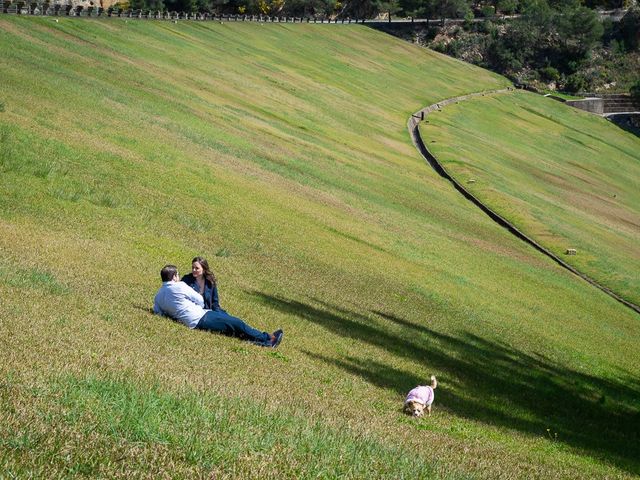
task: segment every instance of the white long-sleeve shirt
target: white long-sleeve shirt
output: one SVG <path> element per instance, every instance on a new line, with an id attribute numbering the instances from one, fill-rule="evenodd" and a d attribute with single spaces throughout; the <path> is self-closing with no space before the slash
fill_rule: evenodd
<path id="1" fill-rule="evenodd" d="M 181 322 L 190 328 L 195 328 L 199 321 L 207 312 L 204 308 L 204 301 L 201 295 L 183 282 L 168 281 L 163 283 L 156 295 L 154 301 L 154 313 L 161 315 L 170 317 Z"/>

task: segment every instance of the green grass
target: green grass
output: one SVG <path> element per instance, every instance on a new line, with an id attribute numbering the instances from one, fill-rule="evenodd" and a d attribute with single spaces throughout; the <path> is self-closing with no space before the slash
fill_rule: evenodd
<path id="1" fill-rule="evenodd" d="M 15 428 L 0 439 L 1 450 L 0 459 L 5 475 L 48 477 L 80 476 L 112 478 L 126 469 L 129 475 L 152 478 L 166 475 L 165 466 L 170 465 L 174 475 L 194 477 L 225 477 L 360 478 L 376 476 L 382 478 L 410 478 L 416 470 L 428 476 L 435 469 L 419 457 L 411 458 L 381 442 L 355 436 L 344 428 L 329 428 L 316 418 L 304 419 L 273 411 L 259 401 L 242 397 L 224 398 L 211 393 L 197 395 L 189 391 L 167 392 L 157 385 L 141 387 L 125 380 L 62 377 L 45 389 L 34 388 L 24 392 L 5 384 L 4 395 L 0 398 L 10 426 Z M 30 405 L 29 412 L 20 406 L 22 401 Z M 91 440 L 92 448 L 86 448 L 86 439 Z M 28 420 L 30 428 L 23 428 Z"/>
<path id="2" fill-rule="evenodd" d="M 408 116 L 423 106 L 467 92 L 505 87 L 506 79 L 360 26 L 205 23 L 31 18 L 0 16 L 0 197 L 0 398 L 0 470 L 14 476 L 191 477 L 326 477 L 522 478 L 631 477 L 638 474 L 639 317 L 612 299 L 564 271 L 493 224 L 430 169 L 412 146 L 405 126 Z M 222 307 L 259 328 L 286 330 L 284 342 L 275 352 L 223 337 L 194 332 L 148 313 L 163 264 L 173 261 L 184 271 L 197 253 L 208 258 L 220 282 Z M 400 413 L 404 394 L 433 373 L 440 377 L 433 417 L 416 422 Z M 613 136 L 608 142 L 624 149 L 625 136 Z"/>
<path id="3" fill-rule="evenodd" d="M 452 174 L 464 183 L 473 177 L 476 182 L 467 185 L 472 192 L 540 243 L 584 273 L 628 300 L 640 305 L 640 229 L 640 142 L 637 137 L 622 131 L 603 119 L 524 92 L 503 96 L 485 97 L 456 105 L 430 118 L 429 127 L 421 129 L 429 141 L 434 140 L 433 150 Z M 567 248 L 576 248 L 577 256 L 565 256 Z"/>

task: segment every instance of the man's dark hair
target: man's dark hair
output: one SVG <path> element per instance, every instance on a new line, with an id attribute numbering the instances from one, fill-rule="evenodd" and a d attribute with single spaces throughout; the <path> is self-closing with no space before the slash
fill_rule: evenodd
<path id="1" fill-rule="evenodd" d="M 167 265 L 162 268 L 162 269 L 160 273 L 163 282 L 171 281 L 177 273 L 178 271 L 176 266 L 172 265 Z"/>

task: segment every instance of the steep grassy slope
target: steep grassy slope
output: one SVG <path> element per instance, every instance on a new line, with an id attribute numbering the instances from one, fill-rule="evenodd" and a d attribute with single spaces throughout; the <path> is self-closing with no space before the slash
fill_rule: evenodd
<path id="1" fill-rule="evenodd" d="M 615 301 L 563 271 L 495 226 L 428 168 L 410 143 L 405 127 L 410 112 L 443 98 L 506 85 L 500 77 L 357 26 L 267 25 L 61 20 L 0 17 L 0 374 L 0 469 L 10 475 L 135 477 L 414 478 L 629 476 L 638 473 L 639 318 Z M 287 331 L 281 348 L 272 352 L 219 336 L 194 332 L 148 314 L 162 264 L 174 261 L 185 271 L 195 253 L 209 258 L 219 278 L 223 307 L 259 327 Z M 441 377 L 433 418 L 415 422 L 399 413 L 404 393 L 433 372 Z"/>
<path id="2" fill-rule="evenodd" d="M 481 97 L 448 107 L 430 118 L 428 127 L 422 129 L 435 154 L 453 174 L 464 182 L 475 179 L 468 187 L 472 192 L 532 237 L 581 271 L 635 304 L 640 304 L 640 172 L 640 140 L 631 134 L 621 131 L 605 120 L 528 93 L 520 92 L 514 94 Z M 577 256 L 564 256 L 566 248 L 577 248 Z"/>

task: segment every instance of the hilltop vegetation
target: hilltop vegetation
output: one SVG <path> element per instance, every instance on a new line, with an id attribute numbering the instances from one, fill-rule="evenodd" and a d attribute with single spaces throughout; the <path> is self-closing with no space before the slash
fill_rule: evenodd
<path id="1" fill-rule="evenodd" d="M 640 7 L 628 10 L 620 22 L 602 21 L 593 10 L 573 3 L 552 5 L 541 2 L 533 5 L 521 18 L 507 21 L 488 17 L 483 23 L 466 23 L 462 26 L 450 26 L 439 32 L 431 32 L 431 36 L 425 43 L 434 49 L 505 75 L 517 83 L 541 90 L 558 90 L 572 92 L 628 93 L 634 85 L 640 81 L 640 52 L 638 47 L 640 39 Z"/>
<path id="2" fill-rule="evenodd" d="M 350 478 L 630 477 L 640 473 L 638 315 L 561 269 L 495 225 L 430 170 L 410 143 L 405 124 L 411 112 L 444 98 L 508 85 L 502 77 L 361 26 L 209 23 L 31 18 L 0 16 L 0 414 L 0 470 L 11 476 Z M 222 306 L 260 328 L 286 330 L 285 340 L 278 350 L 261 349 L 227 338 L 195 332 L 148 313 L 163 264 L 174 261 L 184 271 L 197 253 L 208 258 L 219 279 Z M 404 393 L 431 374 L 441 377 L 433 417 L 416 423 L 399 412 Z M 598 124 L 617 146 L 616 126 Z"/>

